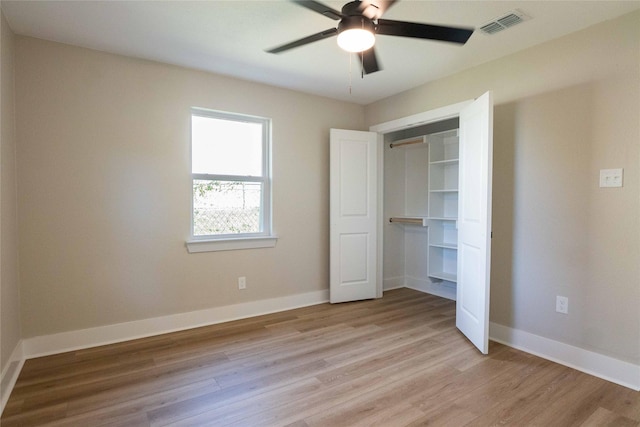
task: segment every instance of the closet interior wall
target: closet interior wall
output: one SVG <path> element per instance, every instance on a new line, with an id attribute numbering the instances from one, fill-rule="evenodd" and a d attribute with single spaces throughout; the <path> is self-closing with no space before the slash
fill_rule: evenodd
<path id="1" fill-rule="evenodd" d="M 455 300 L 455 283 L 440 280 L 429 276 L 429 259 L 430 255 L 429 238 L 430 229 L 429 182 L 430 152 L 429 147 L 430 135 L 458 129 L 458 118 L 384 134 L 384 154 L 383 233 L 383 282 L 384 290 L 402 287 L 406 287 Z M 391 147 L 392 143 L 413 142 L 417 140 L 421 142 Z"/>

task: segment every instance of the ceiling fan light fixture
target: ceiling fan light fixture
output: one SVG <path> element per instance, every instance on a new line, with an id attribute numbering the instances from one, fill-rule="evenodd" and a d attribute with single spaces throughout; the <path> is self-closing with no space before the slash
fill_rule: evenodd
<path id="1" fill-rule="evenodd" d="M 337 42 L 342 49 L 349 52 L 360 52 L 370 49 L 375 43 L 375 37 L 370 31 L 362 29 L 350 29 L 342 32 L 338 35 Z"/>
<path id="2" fill-rule="evenodd" d="M 340 23 L 338 27 L 339 33 L 337 39 L 337 44 L 344 50 L 350 52 L 362 52 L 371 48 L 375 43 L 375 27 L 372 21 L 366 18 L 359 16 L 361 17 L 352 17 L 344 18 Z"/>

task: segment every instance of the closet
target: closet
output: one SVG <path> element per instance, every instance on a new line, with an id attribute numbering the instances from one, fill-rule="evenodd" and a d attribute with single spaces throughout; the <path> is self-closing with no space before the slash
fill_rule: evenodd
<path id="1" fill-rule="evenodd" d="M 491 93 L 487 92 L 478 98 L 373 126 L 369 132 L 338 129 L 330 129 L 330 301 L 334 303 L 383 297 L 383 289 L 407 287 L 456 300 L 456 325 L 482 353 L 488 352 L 489 299 L 491 242 L 491 198 L 493 105 Z"/>
<path id="2" fill-rule="evenodd" d="M 386 134 L 383 153 L 384 175 L 384 208 L 383 218 L 386 223 L 383 229 L 383 280 L 385 289 L 407 287 L 455 300 L 457 276 L 457 238 L 459 154 L 458 127 L 458 118 L 442 122 Z"/>

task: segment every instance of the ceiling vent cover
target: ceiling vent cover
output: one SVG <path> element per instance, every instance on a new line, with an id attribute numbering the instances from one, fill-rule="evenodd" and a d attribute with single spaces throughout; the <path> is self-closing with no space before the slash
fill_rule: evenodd
<path id="1" fill-rule="evenodd" d="M 519 10 L 514 10 L 481 26 L 480 29 L 483 33 L 488 34 L 494 34 L 501 31 L 518 24 L 531 18 L 523 12 Z"/>

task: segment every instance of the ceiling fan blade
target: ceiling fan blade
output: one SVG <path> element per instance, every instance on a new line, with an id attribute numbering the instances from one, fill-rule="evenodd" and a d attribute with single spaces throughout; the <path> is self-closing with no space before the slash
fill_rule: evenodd
<path id="1" fill-rule="evenodd" d="M 379 66 L 374 48 L 373 47 L 369 49 L 358 54 L 357 55 L 361 62 L 363 70 L 364 70 L 364 74 L 370 74 L 381 70 Z"/>
<path id="2" fill-rule="evenodd" d="M 470 28 L 451 27 L 425 24 L 379 19 L 376 33 L 378 34 L 436 40 L 465 44 L 475 30 Z"/>
<path id="3" fill-rule="evenodd" d="M 397 0 L 362 0 L 361 3 L 360 9 L 363 15 L 368 18 L 374 20 L 379 19 L 385 12 L 388 9 L 395 4 Z"/>
<path id="4" fill-rule="evenodd" d="M 335 20 L 339 20 L 343 17 L 342 13 L 334 9 L 319 2 L 312 0 L 291 0 L 295 3 L 306 8 L 321 14 L 325 16 Z"/>
<path id="5" fill-rule="evenodd" d="M 268 53 L 278 53 L 301 46 L 317 41 L 336 35 L 338 31 L 337 28 L 333 28 L 314 34 L 292 42 L 270 49 L 265 51 Z"/>

